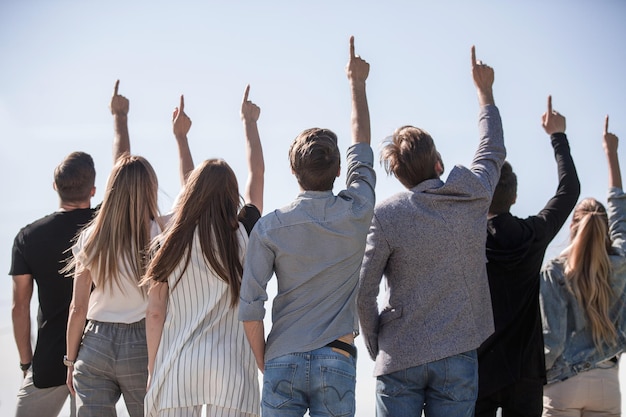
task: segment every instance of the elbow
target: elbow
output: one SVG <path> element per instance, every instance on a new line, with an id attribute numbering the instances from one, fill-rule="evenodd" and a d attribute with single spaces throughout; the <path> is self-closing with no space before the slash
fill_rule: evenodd
<path id="1" fill-rule="evenodd" d="M 72 302 L 70 305 L 69 310 L 69 316 L 81 319 L 85 319 L 87 314 L 87 306 L 85 305 Z"/>
<path id="2" fill-rule="evenodd" d="M 165 316 L 164 312 L 160 309 L 155 308 L 151 308 L 149 307 L 146 311 L 146 322 L 157 323 L 161 323 L 165 321 Z"/>

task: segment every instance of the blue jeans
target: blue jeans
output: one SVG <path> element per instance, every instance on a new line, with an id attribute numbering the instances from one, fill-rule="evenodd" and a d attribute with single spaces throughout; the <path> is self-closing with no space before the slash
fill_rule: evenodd
<path id="1" fill-rule="evenodd" d="M 145 326 L 145 320 L 130 324 L 97 322 L 92 320 L 87 325 L 74 368 L 73 379 L 76 392 L 77 412 L 78 417 L 91 417 L 116 416 L 116 404 L 122 393 L 130 417 L 143 417 L 144 413 L 143 401 L 146 393 L 147 377 L 147 363 L 148 359 Z"/>
<path id="2" fill-rule="evenodd" d="M 423 410 L 426 417 L 450 417 L 473 416 L 475 404 L 478 393 L 478 364 L 476 351 L 472 350 L 436 361 L 384 375 L 377 377 L 376 396 L 377 417 L 420 417 Z"/>
<path id="3" fill-rule="evenodd" d="M 327 416 L 354 416 L 355 406 L 356 359 L 352 357 L 348 357 L 327 347 L 323 347 L 312 351 L 285 355 L 266 362 L 263 381 L 262 400 L 262 415 L 270 417 L 302 417 L 308 408 L 310 417 Z"/>

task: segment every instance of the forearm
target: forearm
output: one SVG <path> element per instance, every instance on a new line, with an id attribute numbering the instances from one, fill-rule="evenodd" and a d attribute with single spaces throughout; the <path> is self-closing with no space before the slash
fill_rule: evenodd
<path id="1" fill-rule="evenodd" d="M 130 154 L 130 143 L 128 127 L 128 120 L 127 115 L 118 114 L 114 114 L 114 129 L 113 152 L 113 158 L 114 164 L 117 159 L 124 154 Z"/>
<path id="2" fill-rule="evenodd" d="M 246 156 L 248 168 L 248 176 L 244 198 L 246 202 L 255 205 L 261 213 L 263 209 L 264 174 L 265 172 L 264 157 L 257 122 L 253 121 L 243 120 L 246 141 Z"/>
<path id="3" fill-rule="evenodd" d="M 576 203 L 580 194 L 580 183 L 576 168 L 571 154 L 568 140 L 564 133 L 555 133 L 551 135 L 551 142 L 554 150 L 554 154 L 557 165 L 559 184 L 554 198 L 559 204 L 565 215 L 563 221 L 564 222 Z"/>
<path id="4" fill-rule="evenodd" d="M 165 315 L 161 313 L 152 313 L 148 312 L 146 316 L 146 333 L 148 353 L 148 372 L 153 375 L 155 361 L 162 335 L 165 319 Z"/>
<path id="5" fill-rule="evenodd" d="M 31 341 L 31 330 L 30 305 L 18 305 L 14 304 L 12 308 L 12 317 L 14 336 L 20 360 L 20 363 L 24 364 L 31 363 L 33 355 Z"/>
<path id="6" fill-rule="evenodd" d="M 606 154 L 607 158 L 609 173 L 609 187 L 614 187 L 622 189 L 622 182 L 620 166 L 617 152 L 608 151 Z"/>
<path id="7" fill-rule="evenodd" d="M 179 156 L 179 170 L 181 185 L 184 186 L 190 173 L 194 170 L 194 164 L 190 149 L 188 142 L 188 139 L 186 135 L 177 135 L 176 138 Z"/>
<path id="8" fill-rule="evenodd" d="M 264 326 L 263 321 L 244 321 L 243 324 L 247 339 L 252 349 L 258 367 L 261 372 L 264 372 L 265 337 L 264 332 Z"/>
<path id="9" fill-rule="evenodd" d="M 492 195 L 499 180 L 501 166 L 504 162 L 506 156 L 501 119 L 497 107 L 491 105 L 480 109 L 479 130 L 480 140 L 479 145 L 472 162 L 471 169 L 481 180 Z"/>
<path id="10" fill-rule="evenodd" d="M 351 81 L 350 84 L 352 100 L 351 125 L 352 143 L 371 143 L 371 131 L 369 110 L 366 93 L 366 83 L 364 79 L 363 81 Z"/>
<path id="11" fill-rule="evenodd" d="M 66 355 L 69 360 L 75 361 L 78 355 L 79 348 L 86 322 L 86 310 L 82 307 L 76 307 L 71 305 L 68 320 L 66 339 Z"/>

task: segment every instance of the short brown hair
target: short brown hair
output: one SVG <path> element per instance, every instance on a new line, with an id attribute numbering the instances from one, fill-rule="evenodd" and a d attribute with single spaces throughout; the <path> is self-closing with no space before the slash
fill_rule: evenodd
<path id="1" fill-rule="evenodd" d="M 334 182 L 340 167 L 340 153 L 337 144 L 337 135 L 328 129 L 312 128 L 304 131 L 296 137 L 289 150 L 289 156 L 291 167 L 296 177 L 299 184 L 304 190 L 317 191 L 323 191 L 332 190 Z"/>
<path id="2" fill-rule="evenodd" d="M 54 174 L 54 182 L 60 198 L 63 202 L 70 203 L 77 203 L 89 200 L 95 181 L 95 169 L 93 160 L 91 156 L 84 152 L 73 152 L 66 157 L 55 169 Z"/>
<path id="3" fill-rule="evenodd" d="M 425 180 L 440 177 L 436 170 L 436 162 L 441 162 L 441 158 L 435 147 L 434 142 L 429 133 L 424 130 L 411 126 L 403 126 L 395 131 L 393 135 L 387 141 L 381 151 L 381 162 L 388 174 L 393 174 L 406 188 L 411 188 Z"/>
<path id="4" fill-rule="evenodd" d="M 517 178 L 510 163 L 506 160 L 501 168 L 499 181 L 494 192 L 489 210 L 489 214 L 499 214 L 508 213 L 516 198 L 517 192 Z"/>

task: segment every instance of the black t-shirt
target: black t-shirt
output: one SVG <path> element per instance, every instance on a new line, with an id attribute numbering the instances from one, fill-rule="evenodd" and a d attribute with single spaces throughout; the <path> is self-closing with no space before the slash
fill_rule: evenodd
<path id="1" fill-rule="evenodd" d="M 44 217 L 21 229 L 15 238 L 12 253 L 12 261 L 9 275 L 31 274 L 37 285 L 39 301 L 38 328 L 37 340 L 33 360 L 33 382 L 36 387 L 43 388 L 65 385 L 67 371 L 62 360 L 66 350 L 66 331 L 69 308 L 73 289 L 73 279 L 62 275 L 59 271 L 66 265 L 66 261 L 71 255 L 70 249 L 77 233 L 93 218 L 94 209 L 77 209 L 70 211 L 59 211 Z"/>
<path id="2" fill-rule="evenodd" d="M 246 204 L 240 211 L 238 215 L 238 219 L 244 226 L 249 236 L 254 226 L 260 218 L 261 214 L 256 206 L 250 204 Z"/>

